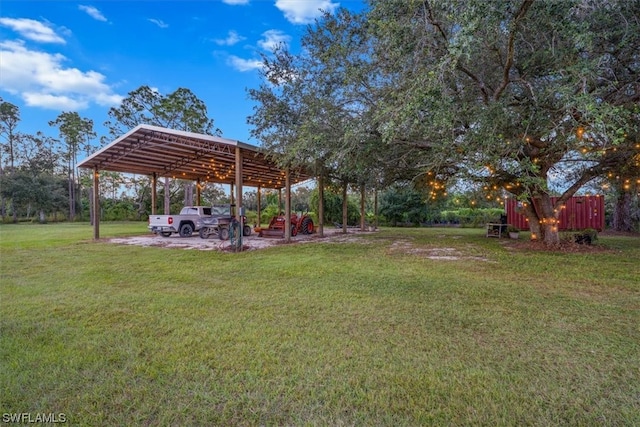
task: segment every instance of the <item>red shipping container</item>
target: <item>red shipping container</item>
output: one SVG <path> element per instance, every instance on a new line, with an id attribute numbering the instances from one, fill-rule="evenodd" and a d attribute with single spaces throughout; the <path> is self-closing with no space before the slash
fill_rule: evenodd
<path id="1" fill-rule="evenodd" d="M 560 208 L 560 212 L 558 218 L 558 229 L 562 231 L 569 230 L 575 230 L 594 229 L 599 231 L 603 231 L 605 226 L 604 207 L 604 197 L 600 195 L 592 196 L 576 196 L 571 198 Z M 528 220 L 523 214 L 519 213 L 522 203 L 513 198 L 509 198 L 506 203 L 507 223 L 512 225 L 522 230 L 529 230 Z M 556 204 L 557 197 L 552 197 L 552 203 Z M 538 207 L 536 210 L 541 211 Z"/>

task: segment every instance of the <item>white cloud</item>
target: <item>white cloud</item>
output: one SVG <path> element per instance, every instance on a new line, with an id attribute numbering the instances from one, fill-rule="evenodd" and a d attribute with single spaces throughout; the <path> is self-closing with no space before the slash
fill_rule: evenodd
<path id="1" fill-rule="evenodd" d="M 0 42 L 0 76 L 0 89 L 23 98 L 27 105 L 46 108 L 68 110 L 76 110 L 88 107 L 92 103 L 104 106 L 117 105 L 123 98 L 119 95 L 115 94 L 109 85 L 104 82 L 106 76 L 95 71 L 84 72 L 76 68 L 70 68 L 63 66 L 66 59 L 63 55 L 27 49 L 23 42 L 15 41 Z"/>
<path id="2" fill-rule="evenodd" d="M 18 19 L 8 18 L 0 18 L 0 25 L 6 26 L 12 29 L 24 37 L 33 41 L 47 43 L 57 43 L 64 44 L 66 43 L 64 39 L 55 33 L 53 29 L 39 21 L 23 18 Z"/>
<path id="3" fill-rule="evenodd" d="M 321 17 L 321 10 L 332 13 L 335 9 L 339 7 L 339 3 L 332 3 L 331 0 L 276 0 L 275 6 L 283 12 L 287 20 L 295 24 L 307 24 L 313 22 L 315 18 Z"/>
<path id="4" fill-rule="evenodd" d="M 249 4 L 249 0 L 222 0 L 223 2 L 229 5 L 244 5 Z"/>
<path id="5" fill-rule="evenodd" d="M 218 39 L 214 40 L 216 44 L 221 45 L 231 46 L 234 45 L 243 40 L 245 40 L 245 37 L 240 36 L 236 31 L 230 30 L 226 39 Z"/>
<path id="6" fill-rule="evenodd" d="M 291 37 L 279 30 L 268 30 L 262 34 L 262 38 L 257 43 L 260 48 L 269 52 L 273 52 L 274 48 L 280 44 L 286 44 L 290 41 Z M 261 59 L 245 59 L 231 55 L 227 60 L 228 64 L 237 70 L 243 72 L 263 69 L 264 65 Z"/>
<path id="7" fill-rule="evenodd" d="M 107 20 L 105 16 L 96 8 L 92 6 L 80 5 L 78 6 L 79 10 L 86 12 L 89 16 L 90 16 L 96 20 L 106 22 Z"/>
<path id="8" fill-rule="evenodd" d="M 270 52 L 272 52 L 277 45 L 282 44 L 286 44 L 290 41 L 291 37 L 279 30 L 268 30 L 262 34 L 263 37 L 264 38 L 258 41 L 258 46 L 264 50 Z"/>
<path id="9" fill-rule="evenodd" d="M 247 60 L 233 55 L 230 56 L 228 61 L 231 66 L 239 71 L 243 72 L 250 71 L 263 68 L 263 64 L 261 60 L 251 59 Z"/>
<path id="10" fill-rule="evenodd" d="M 21 95 L 27 106 L 46 108 L 54 110 L 73 111 L 77 111 L 85 109 L 88 107 L 88 100 L 74 99 L 68 96 L 60 95 L 55 95 L 44 93 L 25 92 Z"/>
<path id="11" fill-rule="evenodd" d="M 152 18 L 148 18 L 148 21 L 153 23 L 157 25 L 160 28 L 167 28 L 170 26 L 161 20 L 156 19 Z"/>

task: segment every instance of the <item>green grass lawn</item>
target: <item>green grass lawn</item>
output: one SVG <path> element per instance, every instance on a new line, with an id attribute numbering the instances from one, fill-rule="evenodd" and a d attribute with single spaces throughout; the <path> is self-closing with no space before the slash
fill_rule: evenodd
<path id="1" fill-rule="evenodd" d="M 195 425 L 460 425 L 623 426 L 640 425 L 640 238 L 600 237 L 597 244 L 610 250 L 579 253 L 551 253 L 513 249 L 509 240 L 487 239 L 480 229 L 389 229 L 363 234 L 360 242 L 281 245 L 258 251 L 235 253 L 127 246 L 91 241 L 92 231 L 88 224 L 0 225 L 1 274 L 0 301 L 0 413 L 64 413 L 69 425 Z M 101 237 L 146 233 L 146 223 L 101 223 Z"/>

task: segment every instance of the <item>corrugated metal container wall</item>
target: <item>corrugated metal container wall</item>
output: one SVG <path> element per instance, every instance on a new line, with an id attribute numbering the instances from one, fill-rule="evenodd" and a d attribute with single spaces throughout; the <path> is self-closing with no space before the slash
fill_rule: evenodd
<path id="1" fill-rule="evenodd" d="M 513 198 L 509 198 L 506 203 L 507 217 L 507 223 L 516 227 L 521 230 L 529 230 L 528 219 L 517 211 L 521 208 L 522 203 Z"/>
<path id="2" fill-rule="evenodd" d="M 605 225 L 604 210 L 604 197 L 599 194 L 594 196 L 579 196 L 570 198 L 562 208 L 558 217 L 559 225 L 558 223 L 559 230 L 581 230 L 590 228 L 602 231 Z M 515 199 L 511 198 L 507 200 L 506 208 L 507 212 L 507 222 L 522 230 L 527 230 L 529 227 L 526 217 L 518 212 L 522 204 Z M 552 197 L 552 203 L 556 203 L 557 197 Z"/>

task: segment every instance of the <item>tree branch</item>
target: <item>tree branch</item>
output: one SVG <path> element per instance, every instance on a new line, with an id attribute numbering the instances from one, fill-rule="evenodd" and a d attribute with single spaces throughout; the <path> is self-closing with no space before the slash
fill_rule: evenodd
<path id="1" fill-rule="evenodd" d="M 515 50 L 515 36 L 517 32 L 517 28 L 519 21 L 523 19 L 534 0 L 524 0 L 519 9 L 514 19 L 510 30 L 508 42 L 506 62 L 503 71 L 503 79 L 501 84 L 494 93 L 493 99 L 496 101 L 508 85 L 510 80 L 509 78 L 511 67 L 513 66 Z"/>

